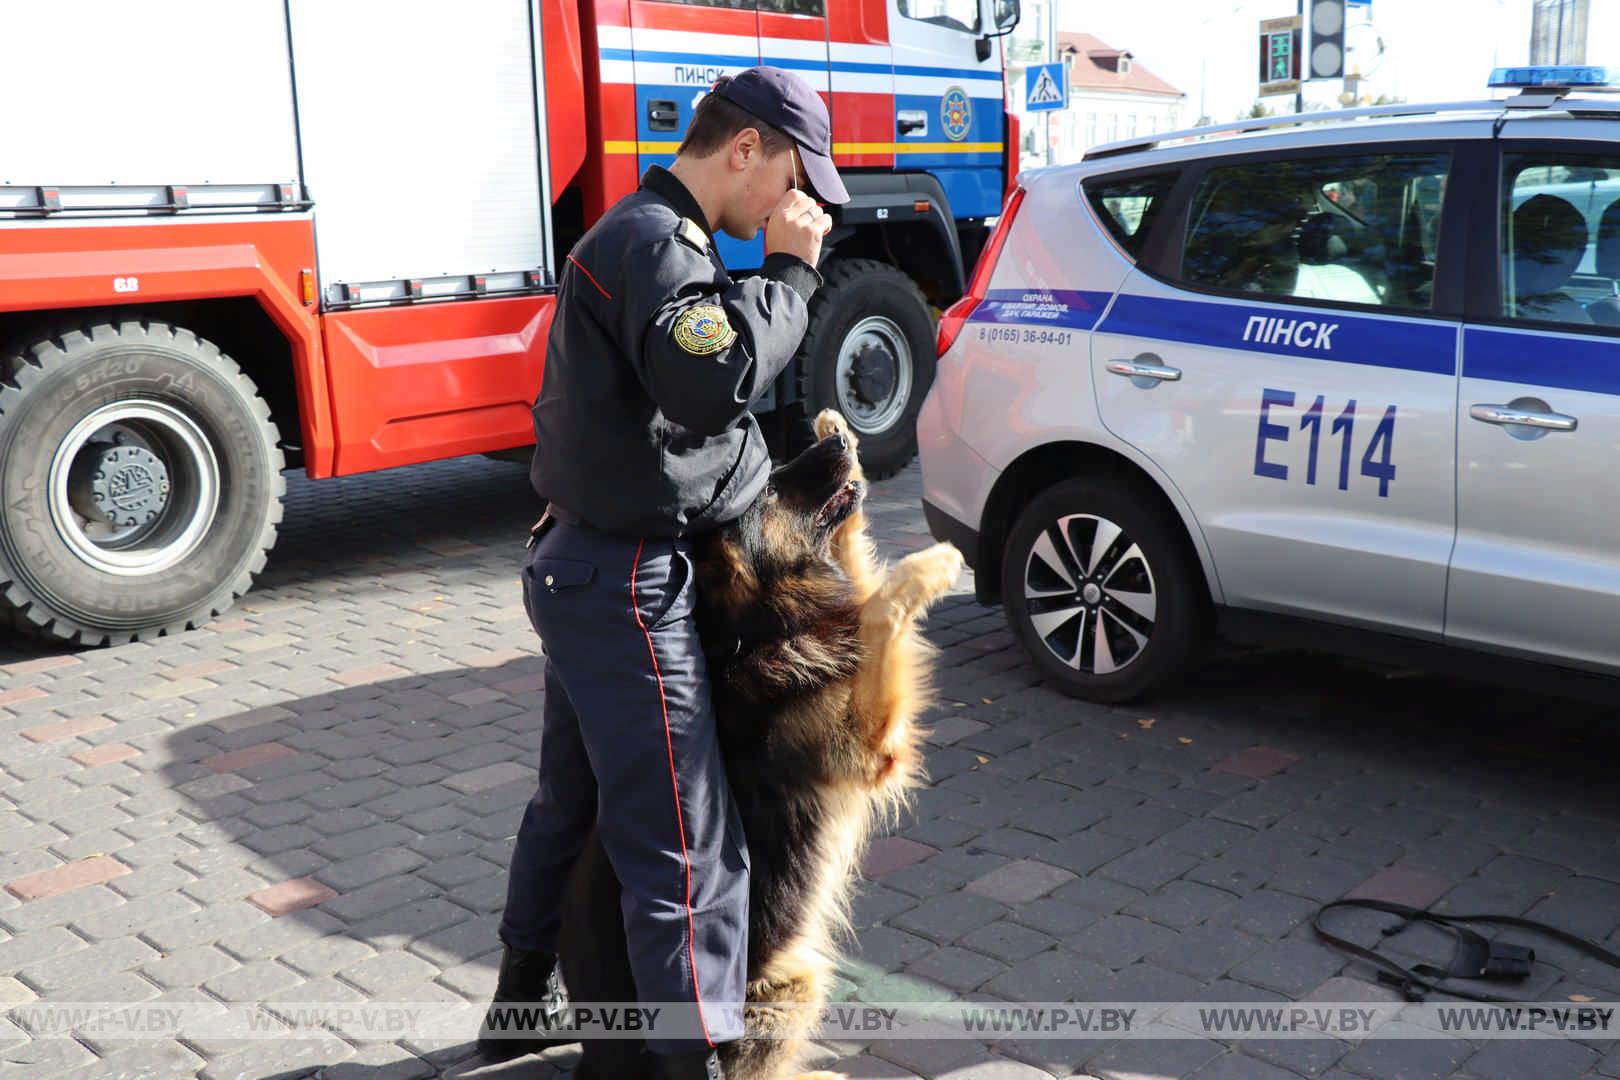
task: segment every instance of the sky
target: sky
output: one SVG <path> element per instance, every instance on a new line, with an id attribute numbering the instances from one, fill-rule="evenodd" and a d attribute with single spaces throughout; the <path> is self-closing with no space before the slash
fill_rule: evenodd
<path id="1" fill-rule="evenodd" d="M 1183 119 L 1189 126 L 1198 119 L 1201 79 L 1206 112 L 1220 123 L 1247 113 L 1257 94 L 1259 20 L 1295 14 L 1295 0 L 1055 0 L 1058 30 L 1089 32 L 1116 48 L 1130 49 L 1135 59 L 1188 94 Z M 1372 28 L 1350 31 L 1351 61 L 1372 72 L 1365 92 L 1403 97 L 1412 102 L 1479 99 L 1492 96 L 1485 84 L 1492 67 L 1527 62 L 1531 22 L 1531 0 L 1372 0 Z M 1338 84 L 1312 84 L 1307 96 L 1337 107 Z M 1025 24 L 1017 34 L 1022 38 L 1042 16 L 1040 0 L 1023 0 Z M 1282 112 L 1292 108 L 1291 97 L 1267 98 L 1267 103 Z M 1381 61 L 1374 58 L 1379 37 L 1385 46 Z M 1591 60 L 1620 66 L 1619 56 Z"/>

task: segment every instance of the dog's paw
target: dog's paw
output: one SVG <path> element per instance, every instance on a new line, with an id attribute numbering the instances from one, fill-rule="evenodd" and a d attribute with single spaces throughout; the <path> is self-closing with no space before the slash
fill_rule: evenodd
<path id="1" fill-rule="evenodd" d="M 825 439 L 835 434 L 842 434 L 852 449 L 859 445 L 855 435 L 845 419 L 837 410 L 828 408 L 821 411 L 815 418 L 813 426 L 818 440 Z"/>
<path id="2" fill-rule="evenodd" d="M 894 594 L 908 613 L 919 614 L 952 588 L 963 570 L 965 563 L 962 555 L 955 547 L 947 543 L 941 543 L 907 556 L 898 563 L 891 575 L 896 578 Z"/>

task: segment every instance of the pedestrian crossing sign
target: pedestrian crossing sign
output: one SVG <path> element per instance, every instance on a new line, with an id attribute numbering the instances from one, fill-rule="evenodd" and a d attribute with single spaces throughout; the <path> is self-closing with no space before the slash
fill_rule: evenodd
<path id="1" fill-rule="evenodd" d="M 1026 111 L 1032 112 L 1063 110 L 1068 104 L 1068 89 L 1064 62 L 1034 65 L 1026 69 Z"/>

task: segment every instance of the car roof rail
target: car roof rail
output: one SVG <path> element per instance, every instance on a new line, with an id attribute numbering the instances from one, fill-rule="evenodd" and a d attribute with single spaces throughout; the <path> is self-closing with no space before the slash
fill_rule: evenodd
<path id="1" fill-rule="evenodd" d="M 1086 149 L 1081 159 L 1085 161 L 1145 151 L 1172 143 L 1201 141 L 1211 136 L 1238 134 L 1364 118 L 1392 118 L 1464 112 L 1481 112 L 1500 113 L 1507 103 L 1501 100 L 1431 104 L 1391 104 L 1318 112 L 1284 114 L 1156 134 L 1149 137 L 1118 141 Z"/>

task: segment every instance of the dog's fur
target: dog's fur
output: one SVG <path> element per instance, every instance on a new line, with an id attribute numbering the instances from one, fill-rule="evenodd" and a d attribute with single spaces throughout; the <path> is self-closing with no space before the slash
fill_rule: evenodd
<path id="1" fill-rule="evenodd" d="M 710 661 L 716 714 L 728 777 L 743 820 L 751 862 L 746 1038 L 721 1048 L 728 1080 L 782 1080 L 796 1072 L 826 993 L 837 934 L 848 926 L 847 904 L 858 865 L 874 826 L 893 819 L 921 778 L 919 715 L 925 705 L 932 652 L 917 629 L 929 605 L 952 586 L 962 567 L 961 555 L 945 543 L 911 555 L 889 570 L 876 559 L 861 506 L 865 490 L 854 436 L 841 416 L 829 409 L 816 418 L 817 444 L 773 473 L 772 485 L 737 521 L 702 541 L 695 554 L 699 626 Z M 619 884 L 594 834 L 571 875 L 561 934 L 564 978 L 575 1001 L 634 1001 L 636 997 L 620 920 Z M 587 1042 L 578 1076 L 597 1080 L 629 1080 L 647 1073 L 642 1044 L 633 1040 Z M 832 1072 L 799 1073 L 796 1080 L 835 1080 Z"/>

